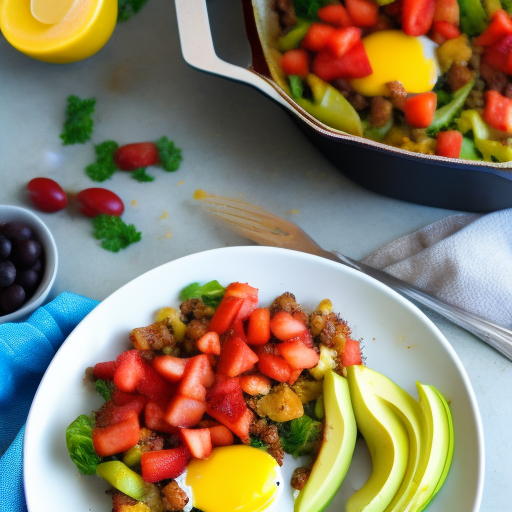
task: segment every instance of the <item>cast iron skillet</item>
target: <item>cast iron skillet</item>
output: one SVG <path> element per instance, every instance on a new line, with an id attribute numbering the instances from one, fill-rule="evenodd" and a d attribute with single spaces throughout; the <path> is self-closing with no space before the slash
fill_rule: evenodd
<path id="1" fill-rule="evenodd" d="M 332 129 L 315 119 L 294 102 L 270 77 L 270 73 L 264 57 L 255 24 L 251 0 L 242 0 L 247 34 L 252 54 L 252 65 L 246 69 L 221 60 L 215 53 L 205 0 L 175 0 L 180 38 L 183 57 L 188 64 L 200 70 L 234 80 L 254 87 L 284 108 L 298 124 L 309 139 L 332 163 L 351 179 L 362 186 L 377 193 L 414 203 L 448 209 L 477 212 L 489 212 L 512 207 L 512 162 L 502 164 L 462 160 L 418 154 L 388 146 Z"/>

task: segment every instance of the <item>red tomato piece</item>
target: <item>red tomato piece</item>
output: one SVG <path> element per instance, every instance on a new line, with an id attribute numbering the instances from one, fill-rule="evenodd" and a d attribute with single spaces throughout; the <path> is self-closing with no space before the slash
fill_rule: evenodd
<path id="1" fill-rule="evenodd" d="M 278 311 L 270 320 L 270 330 L 275 337 L 282 341 L 286 341 L 302 334 L 303 332 L 308 330 L 306 325 L 300 320 L 296 318 L 286 311 Z"/>
<path id="2" fill-rule="evenodd" d="M 495 12 L 490 23 L 484 31 L 484 32 L 474 39 L 474 44 L 478 46 L 488 46 L 495 43 L 505 36 L 512 34 L 512 20 L 505 10 L 501 9 Z"/>
<path id="3" fill-rule="evenodd" d="M 141 142 L 124 145 L 117 149 L 114 155 L 114 161 L 119 169 L 129 171 L 154 165 L 159 164 L 159 156 L 157 146 L 152 142 Z"/>
<path id="4" fill-rule="evenodd" d="M 160 405 L 154 402 L 148 402 L 145 407 L 144 412 L 144 423 L 146 427 L 152 430 L 162 432 L 173 434 L 177 435 L 181 429 L 177 427 L 171 425 L 165 420 L 164 411 Z"/>
<path id="5" fill-rule="evenodd" d="M 213 447 L 226 446 L 234 444 L 234 437 L 230 429 L 224 425 L 220 424 L 209 427 L 211 442 Z"/>
<path id="6" fill-rule="evenodd" d="M 362 360 L 361 351 L 360 345 L 358 341 L 348 338 L 345 343 L 345 345 L 342 354 L 342 364 L 344 367 L 354 365 L 358 365 L 362 364 Z"/>
<path id="7" fill-rule="evenodd" d="M 459 37 L 461 33 L 458 27 L 448 22 L 444 21 L 434 21 L 432 24 L 432 28 L 430 34 L 431 39 L 435 42 L 440 45 L 448 40 L 453 39 Z"/>
<path id="8" fill-rule="evenodd" d="M 302 38 L 301 46 L 307 50 L 317 52 L 325 48 L 330 35 L 335 30 L 333 26 L 322 23 L 312 23 L 303 39 Z"/>
<path id="9" fill-rule="evenodd" d="M 435 9 L 435 0 L 403 0 L 402 11 L 402 29 L 407 35 L 414 36 L 419 36 L 427 34 L 431 28 L 434 17 Z"/>
<path id="10" fill-rule="evenodd" d="M 427 92 L 412 96 L 406 99 L 404 112 L 407 123 L 411 126 L 417 128 L 427 128 L 431 123 L 435 113 L 437 102 L 437 95 L 433 92 Z"/>
<path id="11" fill-rule="evenodd" d="M 452 24 L 458 27 L 460 23 L 460 11 L 459 6 L 457 0 L 435 0 L 434 21 L 444 21 Z"/>
<path id="12" fill-rule="evenodd" d="M 265 395 L 269 393 L 271 389 L 271 380 L 266 376 L 257 372 L 256 374 L 249 374 L 240 376 L 239 380 L 243 391 L 248 394 L 254 396 L 261 395 Z"/>
<path id="13" fill-rule="evenodd" d="M 437 142 L 436 155 L 453 158 L 459 158 L 461 150 L 463 139 L 462 133 L 453 129 L 448 131 L 443 131 L 438 133 L 436 138 Z"/>
<path id="14" fill-rule="evenodd" d="M 97 454 L 101 457 L 105 457 L 125 451 L 134 446 L 138 443 L 140 434 L 140 427 L 137 413 L 132 411 L 126 419 L 110 426 L 102 428 L 94 428 L 92 432 L 92 439 L 94 448 Z"/>
<path id="15" fill-rule="evenodd" d="M 270 339 L 271 332 L 270 331 L 270 312 L 269 308 L 258 308 L 253 311 L 249 317 L 247 325 L 247 344 L 260 345 L 267 343 Z"/>
<path id="16" fill-rule="evenodd" d="M 235 377 L 253 368 L 258 360 L 258 357 L 243 340 L 236 336 L 231 336 L 226 340 L 222 346 L 216 369 L 217 373 L 229 377 Z"/>
<path id="17" fill-rule="evenodd" d="M 164 416 L 165 419 L 170 425 L 178 427 L 187 428 L 197 425 L 201 420 L 203 415 L 206 411 L 206 404 L 204 401 L 196 400 L 177 394 L 172 397 L 167 410 Z"/>
<path id="18" fill-rule="evenodd" d="M 111 381 L 113 378 L 116 366 L 116 361 L 107 361 L 105 362 L 96 363 L 93 370 L 94 377 L 97 379 L 103 379 L 101 380 Z"/>
<path id="19" fill-rule="evenodd" d="M 81 207 L 80 211 L 86 216 L 91 217 L 95 217 L 101 214 L 117 216 L 121 216 L 124 211 L 124 204 L 120 197 L 110 190 L 98 187 L 81 190 L 76 197 L 81 203 Z"/>
<path id="20" fill-rule="evenodd" d="M 159 374 L 149 362 L 144 361 L 144 373 L 137 385 L 137 391 L 152 400 L 163 400 L 168 401 L 174 390 L 174 386 Z"/>
<path id="21" fill-rule="evenodd" d="M 293 385 L 297 380 L 301 374 L 302 373 L 302 369 L 298 368 L 300 369 L 292 369 L 290 375 L 288 382 L 289 385 Z"/>
<path id="22" fill-rule="evenodd" d="M 132 393 L 136 391 L 138 383 L 144 375 L 144 361 L 138 350 L 134 349 L 121 353 L 116 360 L 116 367 L 113 379 L 116 388 L 127 393 Z"/>
<path id="23" fill-rule="evenodd" d="M 486 92 L 484 95 L 485 101 L 484 111 L 482 116 L 485 122 L 497 130 L 508 132 L 512 132 L 512 99 L 502 96 L 499 92 L 491 90 Z"/>
<path id="24" fill-rule="evenodd" d="M 327 82 L 337 79 L 345 79 L 362 78 L 368 76 L 373 72 L 362 41 L 354 45 L 346 54 L 339 58 L 334 57 L 329 50 L 324 50 L 318 53 L 314 58 L 312 64 L 312 69 L 313 73 L 323 80 Z"/>
<path id="25" fill-rule="evenodd" d="M 299 369 L 312 368 L 318 364 L 319 360 L 319 353 L 312 348 L 309 348 L 299 341 L 289 341 L 278 344 L 277 348 L 279 352 L 293 369 Z"/>
<path id="26" fill-rule="evenodd" d="M 29 196 L 34 205 L 40 210 L 44 212 L 51 213 L 59 211 L 63 209 L 67 206 L 68 200 L 67 195 L 58 183 L 51 179 L 42 177 L 38 177 L 29 181 L 27 185 L 27 189 L 29 192 Z"/>
<path id="27" fill-rule="evenodd" d="M 286 382 L 289 380 L 291 372 L 291 367 L 284 358 L 278 355 L 262 353 L 263 354 L 259 354 L 258 368 L 260 372 L 275 380 L 282 382 Z"/>
<path id="28" fill-rule="evenodd" d="M 512 35 L 506 35 L 495 43 L 486 47 L 484 53 L 484 60 L 493 67 L 507 74 L 512 74 Z"/>
<path id="29" fill-rule="evenodd" d="M 165 479 L 174 479 L 181 475 L 185 470 L 191 458 L 190 452 L 186 446 L 164 450 L 150 451 L 146 452 L 141 455 L 141 464 L 142 476 L 145 481 L 151 483 L 158 482 Z"/>
<path id="30" fill-rule="evenodd" d="M 358 27 L 371 27 L 377 23 L 379 8 L 378 4 L 372 0 L 345 0 L 345 6 L 349 15 L 353 22 Z"/>
<path id="31" fill-rule="evenodd" d="M 225 295 L 221 301 L 209 323 L 208 330 L 216 332 L 219 334 L 226 332 L 237 315 L 244 303 L 244 299 L 239 297 Z"/>
<path id="32" fill-rule="evenodd" d="M 178 382 L 182 377 L 184 373 L 186 365 L 189 359 L 187 358 L 180 358 L 169 355 L 161 355 L 154 358 L 152 362 L 153 366 L 157 371 L 159 373 L 170 382 Z"/>
<path id="33" fill-rule="evenodd" d="M 330 36 L 327 43 L 327 47 L 333 55 L 339 58 L 346 54 L 355 44 L 361 40 L 362 30 L 357 27 L 347 27 L 345 28 L 340 28 L 335 30 Z"/>
<path id="34" fill-rule="evenodd" d="M 331 4 L 320 8 L 317 13 L 319 19 L 327 23 L 334 25 L 338 27 L 346 27 L 351 26 L 354 24 L 350 16 L 344 6 L 340 4 Z"/>
<path id="35" fill-rule="evenodd" d="M 216 332 L 210 331 L 197 340 L 197 347 L 202 353 L 206 354 L 210 354 L 219 355 L 220 353 L 221 347 L 219 335 Z"/>
<path id="36" fill-rule="evenodd" d="M 212 442 L 209 428 L 205 428 L 187 429 L 185 428 L 180 430 L 180 435 L 185 445 L 189 450 L 192 457 L 199 459 L 206 459 L 211 455 L 212 449 Z"/>
<path id="37" fill-rule="evenodd" d="M 183 376 L 178 386 L 178 394 L 196 400 L 204 401 L 206 398 L 206 389 L 213 385 L 215 376 L 210 364 L 208 357 L 204 354 L 200 354 L 189 359 L 186 365 Z"/>
<path id="38" fill-rule="evenodd" d="M 298 76 L 305 79 L 309 72 L 310 58 L 308 52 L 302 48 L 296 48 L 287 51 L 282 55 L 281 64 L 282 69 L 285 74 Z"/>

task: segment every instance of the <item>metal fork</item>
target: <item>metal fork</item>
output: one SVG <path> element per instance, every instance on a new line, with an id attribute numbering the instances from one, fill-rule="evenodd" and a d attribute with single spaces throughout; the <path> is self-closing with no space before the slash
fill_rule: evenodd
<path id="1" fill-rule="evenodd" d="M 258 207 L 237 199 L 230 199 L 204 193 L 196 193 L 195 199 L 202 202 L 206 210 L 223 221 L 238 234 L 259 244 L 290 249 L 323 257 L 338 262 L 372 277 L 412 300 L 432 310 L 475 335 L 512 361 L 512 332 L 480 316 L 461 309 L 427 293 L 419 288 L 376 268 L 350 258 L 336 251 L 330 252 L 323 249 L 300 228 L 293 223 L 272 214 Z"/>

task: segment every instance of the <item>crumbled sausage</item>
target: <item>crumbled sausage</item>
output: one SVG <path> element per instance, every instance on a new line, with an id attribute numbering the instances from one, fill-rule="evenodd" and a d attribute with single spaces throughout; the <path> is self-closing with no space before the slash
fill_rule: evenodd
<path id="1" fill-rule="evenodd" d="M 193 299 L 189 299 L 183 302 L 180 306 L 181 313 L 188 319 L 195 318 L 200 318 L 209 317 L 213 316 L 214 310 L 211 306 L 205 305 L 202 299 L 198 298 Z"/>
<path id="2" fill-rule="evenodd" d="M 311 466 L 300 466 L 295 469 L 292 475 L 291 482 L 291 486 L 295 489 L 300 490 L 304 487 L 308 480 L 311 472 Z"/>
<path id="3" fill-rule="evenodd" d="M 322 320 L 321 329 L 318 336 L 320 343 L 330 348 L 335 348 L 340 355 L 343 350 L 346 338 L 350 336 L 351 332 L 350 328 L 345 321 L 340 318 L 337 314 L 333 312 L 323 315 L 313 312 L 311 316 L 310 322 L 320 323 L 314 318 L 318 317 Z"/>
<path id="4" fill-rule="evenodd" d="M 276 313 L 280 311 L 285 311 L 291 314 L 295 317 L 303 321 L 307 326 L 308 320 L 308 316 L 302 310 L 301 306 L 297 302 L 295 296 L 291 293 L 285 292 L 274 300 L 270 307 L 270 311 L 272 316 Z"/>
<path id="5" fill-rule="evenodd" d="M 279 18 L 279 22 L 282 28 L 288 28 L 293 26 L 297 23 L 297 19 L 295 11 L 292 0 L 274 0 L 274 9 L 278 14 Z"/>
<path id="6" fill-rule="evenodd" d="M 370 106 L 370 123 L 371 125 L 379 128 L 384 126 L 391 120 L 393 113 L 393 107 L 392 102 L 388 100 L 381 96 L 376 96 L 372 98 Z"/>
<path id="7" fill-rule="evenodd" d="M 143 452 L 162 450 L 164 447 L 164 438 L 152 430 L 144 427 L 140 428 L 139 443 L 142 451 Z"/>
<path id="8" fill-rule="evenodd" d="M 156 350 L 160 350 L 164 347 L 174 345 L 175 341 L 174 337 L 164 322 L 157 322 L 146 327 L 135 328 L 130 333 L 130 339 L 135 348 L 142 351 Z"/>
<path id="9" fill-rule="evenodd" d="M 469 69 L 467 65 L 462 64 L 454 63 L 451 67 L 448 73 L 448 84 L 451 90 L 454 92 L 458 90 L 469 82 L 473 79 L 473 72 Z"/>
<path id="10" fill-rule="evenodd" d="M 193 319 L 188 323 L 186 328 L 185 337 L 191 340 L 197 341 L 201 337 L 208 331 L 209 319 L 204 317 L 204 318 Z"/>
<path id="11" fill-rule="evenodd" d="M 368 106 L 368 102 L 366 98 L 361 94 L 354 91 L 348 94 L 347 99 L 356 111 L 359 111 L 364 109 Z"/>
<path id="12" fill-rule="evenodd" d="M 390 100 L 393 106 L 404 111 L 405 101 L 407 97 L 407 92 L 401 82 L 397 81 L 393 81 L 385 84 L 388 89 L 390 94 Z"/>
<path id="13" fill-rule="evenodd" d="M 498 70 L 490 65 L 483 59 L 480 63 L 480 76 L 484 81 L 487 89 L 491 90 L 495 90 L 501 93 L 503 92 L 506 86 L 508 81 L 507 76 L 503 71 Z"/>
<path id="14" fill-rule="evenodd" d="M 113 488 L 106 491 L 106 493 L 110 495 L 112 499 L 112 512 L 123 512 L 130 507 L 136 506 L 139 502 L 133 498 L 130 497 L 120 491 Z"/>
<path id="15" fill-rule="evenodd" d="M 189 500 L 185 492 L 180 487 L 177 482 L 173 480 L 162 489 L 161 492 L 163 496 L 163 501 L 167 511 L 174 512 L 181 511 L 187 504 Z"/>
<path id="16" fill-rule="evenodd" d="M 268 424 L 268 422 L 264 419 L 255 420 L 251 425 L 250 430 L 250 434 L 260 439 L 268 446 L 268 453 L 277 461 L 280 466 L 282 466 L 284 459 L 284 451 L 282 448 L 276 425 Z"/>

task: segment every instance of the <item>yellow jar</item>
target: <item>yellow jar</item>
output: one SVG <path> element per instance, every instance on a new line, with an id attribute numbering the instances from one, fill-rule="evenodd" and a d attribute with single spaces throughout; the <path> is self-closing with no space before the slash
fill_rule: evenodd
<path id="1" fill-rule="evenodd" d="M 58 12 L 52 17 L 50 12 L 38 19 L 45 19 L 46 23 L 39 21 L 33 14 L 44 13 L 48 10 L 44 0 L 0 0 L 0 29 L 9 43 L 20 51 L 33 58 L 50 63 L 68 63 L 82 60 L 94 54 L 104 46 L 114 31 L 117 19 L 118 0 L 53 0 L 57 5 L 59 1 L 64 1 L 64 12 Z"/>

